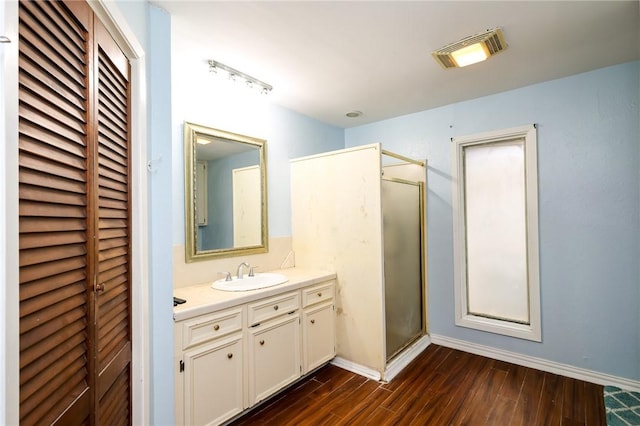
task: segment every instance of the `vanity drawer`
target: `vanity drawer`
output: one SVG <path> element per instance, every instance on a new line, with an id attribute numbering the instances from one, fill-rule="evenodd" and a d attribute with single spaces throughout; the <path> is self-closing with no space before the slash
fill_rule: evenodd
<path id="1" fill-rule="evenodd" d="M 299 308 L 299 301 L 298 292 L 293 292 L 267 299 L 262 300 L 248 305 L 248 326 L 252 326 L 259 323 L 296 310 Z"/>
<path id="2" fill-rule="evenodd" d="M 183 325 L 183 350 L 201 343 L 220 337 L 224 336 L 242 329 L 242 307 L 238 307 L 230 309 L 200 316 L 191 320 L 185 321 Z"/>
<path id="3" fill-rule="evenodd" d="M 302 306 L 305 307 L 321 302 L 330 300 L 334 298 L 334 282 L 332 281 L 330 282 L 326 282 L 312 287 L 306 288 L 302 290 Z"/>

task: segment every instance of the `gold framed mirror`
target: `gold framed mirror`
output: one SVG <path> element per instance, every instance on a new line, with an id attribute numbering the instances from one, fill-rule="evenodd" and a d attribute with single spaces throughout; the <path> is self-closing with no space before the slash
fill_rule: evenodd
<path id="1" fill-rule="evenodd" d="M 216 258 L 268 252 L 268 237 L 266 167 L 266 140 L 250 137 L 191 123 L 184 122 L 185 169 L 185 214 L 186 234 L 185 254 L 186 262 Z"/>

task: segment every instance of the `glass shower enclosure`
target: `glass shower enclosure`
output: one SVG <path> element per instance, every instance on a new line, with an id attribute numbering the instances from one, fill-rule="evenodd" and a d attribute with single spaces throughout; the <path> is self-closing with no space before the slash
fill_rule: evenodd
<path id="1" fill-rule="evenodd" d="M 402 179 L 382 177 L 382 200 L 385 300 L 386 344 L 386 356 L 388 361 L 401 352 L 406 347 L 423 335 L 424 330 L 423 257 L 423 201 L 423 184 Z"/>

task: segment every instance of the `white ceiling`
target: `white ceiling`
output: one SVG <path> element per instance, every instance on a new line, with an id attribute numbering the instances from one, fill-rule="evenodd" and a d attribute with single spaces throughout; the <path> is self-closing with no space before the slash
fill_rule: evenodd
<path id="1" fill-rule="evenodd" d="M 208 59 L 216 60 L 272 85 L 271 100 L 275 103 L 330 124 L 346 128 L 432 108 L 603 67 L 640 59 L 640 1 L 441 1 L 333 1 L 228 1 L 224 2 L 157 0 L 151 2 L 171 13 L 174 55 L 179 54 L 181 60 L 205 67 Z M 447 44 L 494 27 L 502 27 L 509 48 L 485 62 L 460 69 L 443 70 L 431 56 L 431 52 Z M 363 111 L 363 116 L 353 119 L 345 117 L 345 113 L 352 110 Z"/>

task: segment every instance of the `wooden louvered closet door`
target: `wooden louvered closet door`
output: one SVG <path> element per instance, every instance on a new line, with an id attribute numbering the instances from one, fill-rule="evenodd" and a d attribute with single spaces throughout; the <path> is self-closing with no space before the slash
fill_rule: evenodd
<path id="1" fill-rule="evenodd" d="M 129 62 L 85 2 L 19 1 L 19 119 L 20 305 L 20 424 L 93 424 L 118 425 L 131 423 L 131 340 L 130 147 Z"/>

